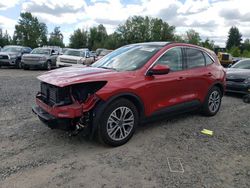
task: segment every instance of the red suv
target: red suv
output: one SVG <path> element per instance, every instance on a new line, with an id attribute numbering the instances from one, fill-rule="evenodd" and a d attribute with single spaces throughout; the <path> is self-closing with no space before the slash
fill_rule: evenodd
<path id="1" fill-rule="evenodd" d="M 81 68 L 62 68 L 48 72 L 38 77 L 41 82 L 41 88 L 36 97 L 36 102 L 37 106 L 33 108 L 33 112 L 44 122 L 50 127 L 54 128 L 70 130 L 75 134 L 81 131 L 92 136 L 97 132 L 99 138 L 105 143 L 114 146 L 118 146 L 127 142 L 132 136 L 138 123 L 159 115 L 168 115 L 197 109 L 201 109 L 204 114 L 208 116 L 213 116 L 219 111 L 225 87 L 225 72 L 214 53 L 210 50 L 193 45 L 180 43 L 155 42 L 126 45 L 114 51 L 92 65 Z"/>

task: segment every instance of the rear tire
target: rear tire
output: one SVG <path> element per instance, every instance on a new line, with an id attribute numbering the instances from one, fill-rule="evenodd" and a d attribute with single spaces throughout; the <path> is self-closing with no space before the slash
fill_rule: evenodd
<path id="1" fill-rule="evenodd" d="M 119 146 L 124 144 L 130 140 L 134 133 L 137 125 L 138 123 L 138 112 L 134 104 L 128 100 L 126 99 L 118 99 L 113 102 L 109 105 L 108 105 L 100 119 L 99 124 L 98 131 L 98 135 L 99 139 L 101 142 L 111 146 Z"/>
<path id="2" fill-rule="evenodd" d="M 204 102 L 202 107 L 202 111 L 205 116 L 212 116 L 216 115 L 219 110 L 221 105 L 222 94 L 221 90 L 217 87 L 215 86 L 210 89 Z"/>

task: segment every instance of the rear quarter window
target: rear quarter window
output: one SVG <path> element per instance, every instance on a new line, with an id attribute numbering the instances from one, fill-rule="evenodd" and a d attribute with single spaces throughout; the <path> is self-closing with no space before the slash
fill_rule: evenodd
<path id="1" fill-rule="evenodd" d="M 210 58 L 212 57 L 209 57 L 209 55 L 203 52 L 205 59 L 205 61 L 206 65 L 210 65 L 211 64 L 215 62 Z"/>

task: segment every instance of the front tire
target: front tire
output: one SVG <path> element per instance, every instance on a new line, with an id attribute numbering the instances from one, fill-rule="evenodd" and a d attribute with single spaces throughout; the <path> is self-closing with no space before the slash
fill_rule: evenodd
<path id="1" fill-rule="evenodd" d="M 205 100 L 203 104 L 202 111 L 205 116 L 212 116 L 216 115 L 219 110 L 221 105 L 222 93 L 220 89 L 218 87 L 214 86 L 209 91 Z"/>
<path id="2" fill-rule="evenodd" d="M 104 112 L 99 122 L 98 134 L 100 141 L 108 145 L 115 146 L 119 146 L 124 144 L 130 140 L 134 133 L 137 125 L 138 123 L 138 112 L 134 104 L 128 100 L 126 99 L 118 99 L 110 104 L 104 111 Z"/>
<path id="3" fill-rule="evenodd" d="M 16 60 L 16 68 L 21 69 L 22 69 L 22 64 L 20 60 Z"/>
<path id="4" fill-rule="evenodd" d="M 49 60 L 46 64 L 46 70 L 51 70 L 52 66 L 50 61 Z"/>

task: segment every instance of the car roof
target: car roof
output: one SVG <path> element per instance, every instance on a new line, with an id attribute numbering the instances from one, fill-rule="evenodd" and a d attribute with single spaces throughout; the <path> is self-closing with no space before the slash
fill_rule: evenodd
<path id="1" fill-rule="evenodd" d="M 148 45 L 159 46 L 163 46 L 161 47 L 168 45 L 166 44 L 170 44 L 170 42 L 145 42 L 141 43 L 135 43 L 130 45 Z"/>
<path id="2" fill-rule="evenodd" d="M 24 46 L 14 45 L 7 45 L 3 47 L 17 47 L 24 48 Z"/>

